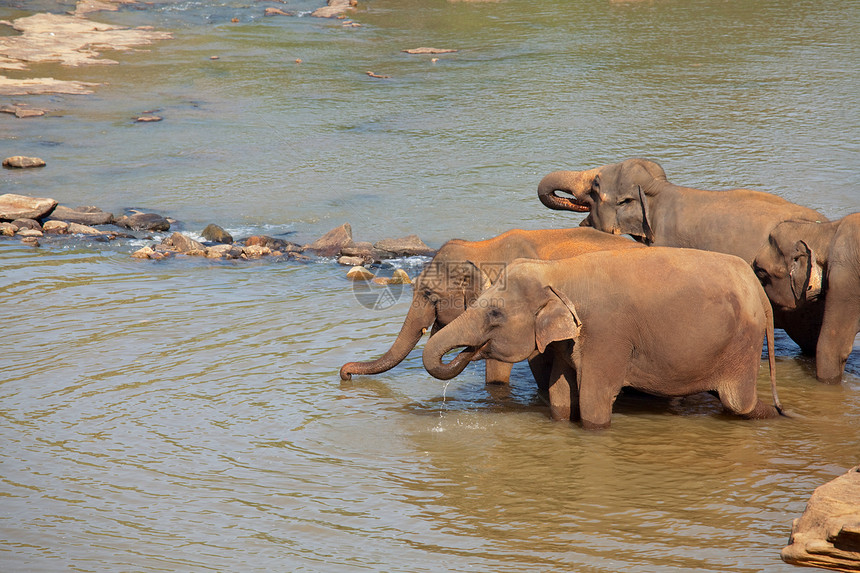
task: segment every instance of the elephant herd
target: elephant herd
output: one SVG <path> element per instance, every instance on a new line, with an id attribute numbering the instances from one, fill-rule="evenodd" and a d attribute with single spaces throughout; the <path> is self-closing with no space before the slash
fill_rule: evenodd
<path id="1" fill-rule="evenodd" d="M 472 360 L 486 360 L 486 383 L 508 383 L 513 363 L 527 360 L 542 396 L 547 397 L 553 419 L 579 421 L 584 429 L 608 428 L 614 400 L 624 386 L 659 396 L 684 396 L 706 391 L 716 394 L 726 409 L 748 419 L 774 417 L 783 412 L 776 393 L 773 328 L 782 328 L 806 353 L 815 355 L 817 379 L 826 383 L 839 383 L 860 326 L 860 212 L 830 222 L 824 215 L 771 194 L 749 190 L 707 191 L 671 184 L 659 164 L 639 158 L 584 171 L 556 171 L 545 176 L 538 185 L 539 199 L 548 208 L 589 213 L 579 228 L 529 231 L 514 230 L 484 241 L 452 240 L 444 244 L 414 283 L 412 304 L 395 342 L 378 360 L 343 364 L 341 378 L 385 372 L 400 363 L 416 345 L 428 327 L 432 330 L 423 354 L 424 367 L 435 377 L 446 380 L 457 376 Z M 767 341 L 773 405 L 766 405 L 757 398 L 756 385 L 763 341 Z M 447 364 L 442 357 L 455 348 L 465 348 Z"/>

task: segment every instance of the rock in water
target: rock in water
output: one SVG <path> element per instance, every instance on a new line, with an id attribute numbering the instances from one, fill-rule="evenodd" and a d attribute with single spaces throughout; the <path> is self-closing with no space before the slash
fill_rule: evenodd
<path id="1" fill-rule="evenodd" d="M 170 227 L 169 221 L 160 215 L 149 213 L 137 213 L 130 216 L 123 216 L 115 221 L 116 225 L 134 230 L 159 231 L 168 231 Z"/>
<path id="2" fill-rule="evenodd" d="M 812 566 L 842 571 L 860 571 L 860 466 L 856 466 L 843 475 L 815 489 L 802 516 L 794 520 L 788 546 L 782 550 L 781 556 L 784 561 L 795 565 Z"/>
<path id="3" fill-rule="evenodd" d="M 5 194 L 0 196 L 0 220 L 12 221 L 18 219 L 33 219 L 38 220 L 44 218 L 52 212 L 57 205 L 57 200 L 46 198 L 35 198 L 14 194 Z"/>
<path id="4" fill-rule="evenodd" d="M 74 208 L 70 208 L 62 205 L 58 205 L 51 214 L 50 219 L 86 225 L 104 225 L 112 223 L 114 219 L 113 215 L 98 208 L 93 206 L 83 206 Z"/>
<path id="5" fill-rule="evenodd" d="M 14 156 L 4 159 L 2 164 L 4 167 L 17 168 L 26 168 L 41 167 L 46 165 L 46 162 L 40 158 L 20 156 Z"/>
<path id="6" fill-rule="evenodd" d="M 224 244 L 232 244 L 234 241 L 233 237 L 221 227 L 215 224 L 209 224 L 201 233 L 204 238 L 208 241 Z"/>
<path id="7" fill-rule="evenodd" d="M 311 244 L 306 246 L 306 249 L 320 256 L 335 256 L 339 254 L 344 247 L 350 247 L 354 245 L 352 237 L 352 231 L 349 223 L 346 223 L 330 231 Z"/>

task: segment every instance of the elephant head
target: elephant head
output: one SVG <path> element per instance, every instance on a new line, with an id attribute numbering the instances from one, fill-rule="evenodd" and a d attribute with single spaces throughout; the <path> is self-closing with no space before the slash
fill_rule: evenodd
<path id="1" fill-rule="evenodd" d="M 770 233 L 767 244 L 759 251 L 753 263 L 753 268 L 771 302 L 777 307 L 784 310 L 794 310 L 817 300 L 822 294 L 828 246 L 836 229 L 832 223 L 819 224 L 815 223 L 787 221 L 776 226 Z"/>
<path id="2" fill-rule="evenodd" d="M 591 226 L 599 230 L 615 234 L 627 234 L 649 245 L 654 238 L 648 215 L 648 198 L 658 192 L 662 184 L 667 182 L 664 170 L 655 162 L 643 159 L 630 159 L 622 162 L 583 171 L 555 171 L 544 177 L 538 185 L 538 194 L 541 201 L 548 208 L 591 213 L 581 225 Z M 559 192 L 569 194 L 571 198 L 559 196 Z"/>
<path id="3" fill-rule="evenodd" d="M 489 277 L 482 272 L 479 267 L 470 261 L 459 258 L 452 250 L 443 246 L 437 255 L 415 280 L 413 287 L 413 299 L 406 317 L 397 338 L 390 348 L 379 359 L 363 362 L 348 362 L 341 367 L 340 376 L 342 380 L 349 380 L 353 374 L 365 375 L 382 373 L 389 370 L 401 362 L 417 344 L 428 327 L 432 327 L 431 335 L 463 313 L 469 304 L 477 298 L 490 283 Z"/>
<path id="4" fill-rule="evenodd" d="M 483 293 L 468 310 L 427 342 L 423 355 L 424 366 L 431 375 L 439 379 L 448 380 L 460 374 L 470 361 L 483 358 L 508 363 L 515 363 L 544 352 L 547 346 L 554 341 L 578 338 L 581 325 L 573 304 L 561 293 L 549 286 L 544 286 L 534 277 L 520 273 L 516 276 L 509 272 L 505 286 L 495 285 Z M 458 347 L 466 347 L 449 363 L 443 363 L 443 356 Z"/>

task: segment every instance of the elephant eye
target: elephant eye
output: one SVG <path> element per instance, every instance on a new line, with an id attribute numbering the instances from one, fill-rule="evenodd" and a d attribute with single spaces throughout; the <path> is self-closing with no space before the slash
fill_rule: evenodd
<path id="1" fill-rule="evenodd" d="M 752 267 L 755 274 L 760 281 L 764 284 L 770 281 L 769 273 L 757 263 L 753 263 Z"/>
<path id="2" fill-rule="evenodd" d="M 504 318 L 502 311 L 497 308 L 491 308 L 488 312 L 487 316 L 489 324 L 492 326 L 500 324 L 503 322 Z"/>
<path id="3" fill-rule="evenodd" d="M 634 200 L 635 199 L 627 197 L 629 198 L 624 198 L 619 200 L 617 204 L 619 205 L 617 206 L 622 206 L 630 203 L 634 201 Z"/>

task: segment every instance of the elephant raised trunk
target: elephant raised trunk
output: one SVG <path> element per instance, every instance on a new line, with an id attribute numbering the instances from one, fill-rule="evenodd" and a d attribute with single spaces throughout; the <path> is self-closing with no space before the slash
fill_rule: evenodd
<path id="1" fill-rule="evenodd" d="M 550 209 L 583 212 L 590 212 L 590 207 L 582 198 L 590 190 L 592 181 L 599 171 L 598 168 L 586 171 L 556 171 L 548 174 L 540 182 L 538 188 L 538 195 L 541 202 Z M 556 194 L 557 191 L 565 192 L 573 196 L 573 198 L 561 197 Z"/>
<path id="2" fill-rule="evenodd" d="M 434 377 L 443 380 L 449 380 L 460 374 L 470 362 L 478 356 L 484 347 L 483 342 L 468 340 L 463 339 L 467 332 L 467 327 L 460 317 L 428 340 L 423 353 L 423 363 L 426 370 Z M 467 347 L 447 364 L 443 363 L 442 359 L 445 354 L 454 349 L 463 346 Z M 477 342 L 471 346 L 469 342 Z M 474 337 L 466 336 L 466 339 Z"/>
<path id="3" fill-rule="evenodd" d="M 376 360 L 363 362 L 351 362 L 344 364 L 340 370 L 340 376 L 342 380 L 350 380 L 353 374 L 365 375 L 382 373 L 389 370 L 401 362 L 416 345 L 424 333 L 424 329 L 435 321 L 436 317 L 435 305 L 426 300 L 415 298 L 396 340 L 385 354 Z"/>

